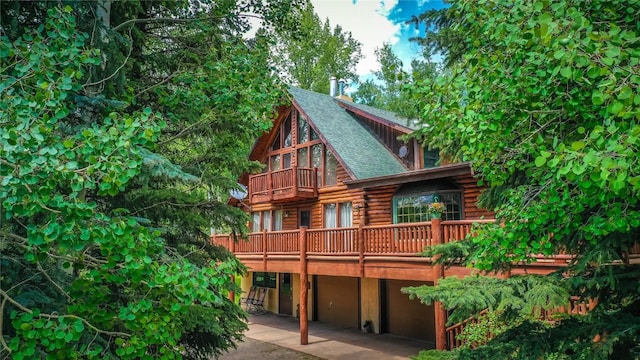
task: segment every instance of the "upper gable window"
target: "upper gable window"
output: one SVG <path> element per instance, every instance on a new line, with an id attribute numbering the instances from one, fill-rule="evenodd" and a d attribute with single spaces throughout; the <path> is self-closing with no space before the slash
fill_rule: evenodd
<path id="1" fill-rule="evenodd" d="M 291 132 L 292 124 L 292 112 L 290 112 L 285 120 L 280 126 L 278 133 L 277 133 L 273 142 L 271 146 L 271 150 L 277 150 L 285 147 L 289 147 L 293 145 L 292 138 L 292 130 Z"/>
<path id="2" fill-rule="evenodd" d="M 309 133 L 309 125 L 305 118 L 301 116 L 299 116 L 298 135 L 298 143 L 301 144 L 306 142 L 310 140 Z"/>
<path id="3" fill-rule="evenodd" d="M 283 125 L 282 129 L 283 147 L 288 147 L 292 145 L 292 141 L 291 124 L 292 124 L 291 113 L 290 113 Z"/>
<path id="4" fill-rule="evenodd" d="M 309 124 L 306 118 L 304 118 L 301 113 L 298 119 L 298 144 L 302 144 L 310 141 L 319 139 L 318 135 Z"/>

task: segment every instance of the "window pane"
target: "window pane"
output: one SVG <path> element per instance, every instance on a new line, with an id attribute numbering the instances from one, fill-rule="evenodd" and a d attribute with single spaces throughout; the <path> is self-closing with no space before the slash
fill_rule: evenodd
<path id="1" fill-rule="evenodd" d="M 308 123 L 304 117 L 300 114 L 299 114 L 298 135 L 298 143 L 301 144 L 306 142 L 309 141 L 309 127 Z"/>
<path id="2" fill-rule="evenodd" d="M 324 174 L 325 172 L 324 182 L 324 186 L 331 185 L 335 185 L 337 182 L 337 160 L 327 148 L 326 152 Z"/>
<path id="3" fill-rule="evenodd" d="M 269 211 L 265 211 L 263 212 L 262 213 L 262 229 L 267 231 L 271 231 L 272 227 L 271 226 L 271 212 Z"/>
<path id="4" fill-rule="evenodd" d="M 341 203 L 340 206 L 340 227 L 351 227 L 352 225 L 352 206 L 351 202 L 347 202 L 349 203 Z"/>
<path id="5" fill-rule="evenodd" d="M 325 228 L 333 228 L 337 227 L 336 219 L 336 204 L 327 204 L 324 206 L 325 214 Z"/>
<path id="6" fill-rule="evenodd" d="M 276 155 L 271 157 L 271 171 L 277 171 L 281 169 L 280 155 Z"/>
<path id="7" fill-rule="evenodd" d="M 319 139 L 319 138 L 318 134 L 314 131 L 314 129 L 310 127 L 311 136 L 311 140 L 315 140 Z"/>
<path id="8" fill-rule="evenodd" d="M 287 154 L 283 154 L 282 163 L 282 168 L 285 169 L 290 168 L 291 166 L 291 153 L 285 153 Z"/>
<path id="9" fill-rule="evenodd" d="M 252 232 L 259 232 L 260 230 L 260 212 L 253 212 L 252 215 Z"/>
<path id="10" fill-rule="evenodd" d="M 292 145 L 291 124 L 291 112 L 285 121 L 283 127 L 283 147 L 288 147 Z"/>
<path id="11" fill-rule="evenodd" d="M 424 168 L 429 168 L 434 167 L 438 165 L 439 157 L 439 150 L 435 149 L 436 150 L 429 150 L 425 149 L 424 152 Z"/>
<path id="12" fill-rule="evenodd" d="M 253 286 L 263 287 L 265 283 L 265 273 L 263 272 L 254 272 L 253 275 Z"/>
<path id="13" fill-rule="evenodd" d="M 252 285 L 257 287 L 276 288 L 276 282 L 277 275 L 276 273 L 254 272 L 253 275 L 253 281 Z"/>
<path id="14" fill-rule="evenodd" d="M 284 228 L 282 226 L 283 214 L 282 210 L 275 210 L 273 215 L 274 217 L 273 226 L 273 230 L 276 231 L 280 231 Z"/>
<path id="15" fill-rule="evenodd" d="M 280 149 L 280 134 L 278 134 L 271 147 L 272 150 L 276 150 Z"/>
<path id="16" fill-rule="evenodd" d="M 312 146 L 311 151 L 311 167 L 321 169 L 322 167 L 322 145 L 320 144 L 316 144 Z M 317 175 L 317 185 L 320 186 L 322 182 L 321 183 L 322 177 L 322 172 L 318 170 Z"/>
<path id="17" fill-rule="evenodd" d="M 309 147 L 306 147 L 298 149 L 298 167 L 307 168 L 309 168 Z"/>

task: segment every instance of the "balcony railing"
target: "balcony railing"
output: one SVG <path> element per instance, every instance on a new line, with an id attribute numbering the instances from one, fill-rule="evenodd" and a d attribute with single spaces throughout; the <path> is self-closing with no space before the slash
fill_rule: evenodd
<path id="1" fill-rule="evenodd" d="M 496 221 L 492 219 L 481 220 L 440 221 L 372 226 L 341 228 L 305 229 L 303 239 L 301 239 L 302 229 L 281 231 L 250 233 L 248 239 L 235 242 L 227 235 L 215 235 L 212 239 L 213 243 L 227 247 L 237 255 L 276 255 L 281 254 L 298 255 L 301 250 L 300 241 L 306 241 L 306 254 L 322 256 L 348 256 L 352 255 L 371 256 L 410 256 L 419 257 L 421 252 L 428 246 L 462 240 L 471 232 L 474 223 L 490 223 Z M 542 263 L 549 261 L 559 264 L 564 264 L 572 258 L 568 254 L 559 254 L 551 258 L 540 255 L 538 260 Z M 629 258 L 640 259 L 640 244 L 636 244 L 629 252 Z"/>
<path id="2" fill-rule="evenodd" d="M 252 203 L 269 202 L 310 198 L 314 198 L 318 196 L 317 175 L 317 169 L 313 168 L 308 168 L 293 167 L 285 169 L 261 174 L 249 176 L 249 195 Z"/>
<path id="3" fill-rule="evenodd" d="M 366 256 L 386 255 L 391 256 L 419 256 L 424 248 L 438 243 L 462 240 L 471 232 L 473 223 L 489 223 L 495 220 L 482 220 L 438 221 L 438 231 L 434 231 L 432 222 L 339 228 L 311 229 L 305 230 L 304 240 L 306 244 L 307 255 L 357 255 L 362 254 Z M 300 250 L 301 229 L 296 230 L 250 233 L 246 241 L 235 242 L 227 235 L 217 235 L 212 238 L 212 242 L 230 248 L 236 255 L 251 254 L 298 254 Z"/>

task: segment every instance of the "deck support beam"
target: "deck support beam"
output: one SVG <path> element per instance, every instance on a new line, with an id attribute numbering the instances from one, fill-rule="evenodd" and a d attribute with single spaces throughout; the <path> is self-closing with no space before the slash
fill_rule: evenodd
<path id="1" fill-rule="evenodd" d="M 446 323 L 447 319 L 446 310 L 441 302 L 434 302 L 436 340 L 436 350 L 447 350 L 446 335 Z M 435 218 L 431 219 L 432 237 L 432 245 L 438 245 L 444 243 L 441 219 Z M 434 285 L 437 285 L 439 279 L 444 278 L 444 265 L 438 264 L 433 266 Z"/>
<path id="2" fill-rule="evenodd" d="M 307 263 L 307 242 L 306 235 L 307 227 L 301 227 L 299 235 L 300 261 L 300 314 L 299 318 L 300 324 L 300 345 L 308 345 L 308 312 L 307 308 L 308 300 L 308 286 Z"/>

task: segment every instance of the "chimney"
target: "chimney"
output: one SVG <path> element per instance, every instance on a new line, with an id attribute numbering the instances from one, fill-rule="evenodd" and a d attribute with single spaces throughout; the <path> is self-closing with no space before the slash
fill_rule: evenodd
<path id="1" fill-rule="evenodd" d="M 346 82 L 346 80 L 342 78 L 343 79 L 338 80 L 338 96 L 345 95 L 344 90 Z"/>
<path id="2" fill-rule="evenodd" d="M 332 76 L 330 79 L 330 86 L 329 95 L 333 97 L 337 96 L 337 81 L 335 76 Z"/>
<path id="3" fill-rule="evenodd" d="M 345 94 L 345 88 L 347 84 L 346 80 L 341 78 L 338 82 L 338 86 L 339 90 L 337 95 L 334 95 L 334 97 L 343 100 L 351 102 L 353 102 L 352 98 Z"/>

